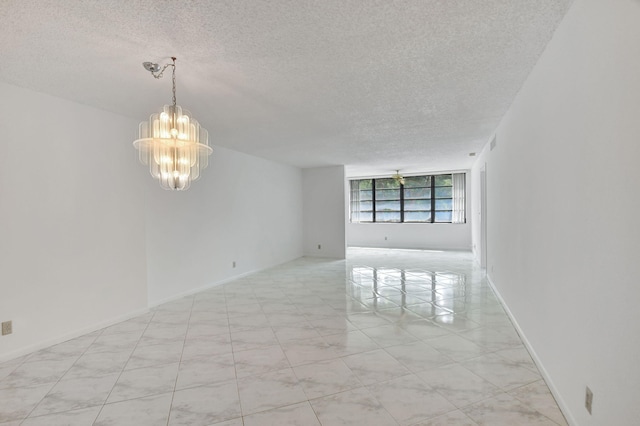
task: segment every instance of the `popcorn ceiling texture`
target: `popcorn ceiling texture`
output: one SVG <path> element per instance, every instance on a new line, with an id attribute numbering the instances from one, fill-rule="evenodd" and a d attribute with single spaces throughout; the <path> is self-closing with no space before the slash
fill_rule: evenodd
<path id="1" fill-rule="evenodd" d="M 156 80 L 141 67 L 143 61 L 164 62 L 177 55 L 177 103 L 190 110 L 209 132 L 213 144 L 302 167 L 346 164 L 349 175 L 382 174 L 401 169 L 404 173 L 469 168 L 474 160 L 467 153 L 479 151 L 493 133 L 573 0 L 419 0 L 415 1 L 281 0 L 175 1 L 121 0 L 3 0 L 0 9 L 0 77 L 2 81 L 142 120 L 171 100 L 171 78 Z"/>

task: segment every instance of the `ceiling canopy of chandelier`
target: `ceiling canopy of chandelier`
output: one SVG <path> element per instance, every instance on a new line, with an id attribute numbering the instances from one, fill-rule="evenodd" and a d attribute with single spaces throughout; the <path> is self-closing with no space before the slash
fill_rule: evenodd
<path id="1" fill-rule="evenodd" d="M 152 114 L 148 121 L 141 122 L 139 128 L 139 138 L 132 143 L 138 151 L 140 161 L 148 166 L 152 177 L 158 180 L 162 188 L 168 190 L 185 190 L 189 188 L 191 183 L 199 178 L 201 171 L 208 166 L 208 157 L 213 151 L 208 142 L 208 133 L 188 111 L 176 104 L 176 89 L 175 64 L 176 58 L 172 57 L 172 62 L 160 67 L 157 63 L 144 62 L 143 66 L 157 79 L 161 78 L 168 67 L 172 67 L 172 104 L 164 106 L 161 112 Z"/>

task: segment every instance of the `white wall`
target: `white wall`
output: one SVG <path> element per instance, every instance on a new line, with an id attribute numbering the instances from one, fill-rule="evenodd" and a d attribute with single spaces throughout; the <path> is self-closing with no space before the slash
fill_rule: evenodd
<path id="1" fill-rule="evenodd" d="M 304 256 L 312 256 L 344 259 L 346 255 L 346 237 L 345 233 L 346 209 L 345 171 L 344 166 L 326 167 L 303 169 L 303 190 L 304 196 L 303 200 L 304 230 Z"/>
<path id="2" fill-rule="evenodd" d="M 407 223 L 403 224 L 385 223 L 347 223 L 347 241 L 349 247 L 367 247 L 392 248 L 446 250 L 471 250 L 471 223 L 459 224 L 443 224 L 439 223 L 429 224 L 423 224 Z"/>
<path id="3" fill-rule="evenodd" d="M 481 264 L 482 249 L 483 249 L 481 242 L 482 232 L 481 228 L 482 224 L 482 215 L 481 184 L 481 171 L 485 171 L 486 153 L 490 148 L 490 141 L 480 154 L 477 159 L 470 174 L 470 178 L 467 182 L 467 189 L 472 195 L 471 200 L 467 205 L 468 213 L 467 218 L 471 226 L 471 245 L 473 254 L 476 260 Z"/>
<path id="4" fill-rule="evenodd" d="M 474 180 L 478 179 L 481 166 L 486 162 L 488 185 L 488 273 L 528 341 L 572 425 L 640 425 L 640 322 L 638 268 L 640 253 L 640 228 L 637 224 L 640 207 L 640 77 L 640 2 L 629 0 L 576 0 L 498 129 L 495 150 L 485 150 L 473 169 Z M 594 394 L 592 416 L 584 408 L 585 386 L 589 386 Z M 474 231 L 474 244 L 479 245 L 478 233 Z"/>
<path id="5" fill-rule="evenodd" d="M 137 121 L 35 92 L 0 83 L 3 101 L 0 107 L 0 179 L 0 321 L 13 320 L 14 333 L 0 338 L 0 360 L 18 356 L 145 311 L 147 307 L 242 274 L 276 265 L 303 256 L 303 225 L 302 170 L 221 148 L 215 148 L 210 165 L 188 192 L 163 191 L 139 162 L 131 143 L 137 134 Z"/>
<path id="6" fill-rule="evenodd" d="M 143 173 L 137 163 L 131 144 L 138 123 L 113 114 L 6 84 L 0 83 L 2 98 L 0 105 L 0 190 L 0 321 L 13 320 L 13 334 L 0 337 L 0 359 L 7 359 L 39 348 L 146 308 L 146 277 Z"/>
<path id="7" fill-rule="evenodd" d="M 164 191 L 147 175 L 148 185 L 146 213 L 149 287 L 149 300 L 152 305 L 229 279 L 234 276 L 270 267 L 302 256 L 302 173 L 299 169 L 215 146 L 209 165 L 198 181 L 194 182 L 187 192 Z M 231 267 L 234 260 L 237 268 Z"/>

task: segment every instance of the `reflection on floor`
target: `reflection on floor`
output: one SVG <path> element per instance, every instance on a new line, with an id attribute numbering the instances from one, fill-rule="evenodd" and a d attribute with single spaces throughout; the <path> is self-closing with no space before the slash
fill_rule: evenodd
<path id="1" fill-rule="evenodd" d="M 65 424 L 80 425 L 247 425 L 562 425 L 567 424 L 521 341 L 469 253 L 370 249 L 350 249 L 347 261 L 303 258 L 164 305 L 142 316 L 0 365 L 0 424 L 47 425 Z"/>

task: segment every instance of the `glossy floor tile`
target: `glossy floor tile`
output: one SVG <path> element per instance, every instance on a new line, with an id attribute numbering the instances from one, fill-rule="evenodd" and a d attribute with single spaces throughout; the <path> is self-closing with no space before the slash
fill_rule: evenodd
<path id="1" fill-rule="evenodd" d="M 231 426 L 276 425 L 434 425 L 567 425 L 560 410 L 504 311 L 469 253 L 351 248 L 347 260 L 302 258 L 154 308 L 152 312 L 0 365 L 0 425 L 208 425 Z"/>

